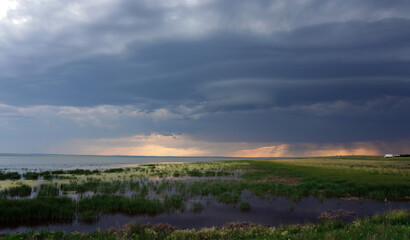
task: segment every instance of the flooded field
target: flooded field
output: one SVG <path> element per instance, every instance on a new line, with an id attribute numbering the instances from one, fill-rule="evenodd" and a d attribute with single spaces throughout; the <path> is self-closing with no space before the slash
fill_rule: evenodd
<path id="1" fill-rule="evenodd" d="M 241 210 L 239 206 L 228 205 L 207 199 L 198 199 L 204 202 L 205 208 L 199 213 L 189 209 L 184 211 L 176 211 L 172 213 L 165 213 L 152 216 L 129 216 L 121 214 L 102 214 L 96 222 L 86 223 L 78 219 L 74 219 L 68 223 L 50 224 L 33 223 L 22 226 L 2 226 L 1 232 L 11 233 L 33 231 L 54 231 L 77 232 L 93 232 L 98 229 L 103 230 L 107 230 L 111 228 L 115 228 L 119 229 L 128 223 L 133 222 L 144 224 L 168 223 L 181 229 L 200 229 L 206 227 L 221 227 L 227 223 L 232 222 L 250 222 L 258 224 L 273 226 L 295 224 L 318 223 L 325 213 L 330 217 L 339 219 L 343 221 L 350 222 L 357 218 L 361 218 L 378 214 L 382 214 L 395 209 L 410 209 L 410 202 L 387 202 L 366 200 L 356 201 L 347 201 L 333 198 L 329 199 L 319 200 L 311 196 L 303 198 L 297 202 L 292 202 L 283 197 L 278 197 L 270 200 L 257 198 L 246 192 L 243 198 L 251 204 L 252 208 L 246 211 Z"/>
<path id="2" fill-rule="evenodd" d="M 12 155 L 2 154 L 0 157 L 0 170 L 15 171 L 38 171 L 62 169 L 66 170 L 79 168 L 84 169 L 102 169 L 124 167 L 134 166 L 139 164 L 169 162 L 182 162 L 186 163 L 193 162 L 221 161 L 232 160 L 241 160 L 246 158 L 213 157 L 168 157 L 122 156 L 89 156 L 67 155 Z"/>
<path id="3" fill-rule="evenodd" d="M 395 210 L 408 211 L 410 209 L 409 163 L 405 160 L 382 162 L 378 159 L 371 160 L 317 159 L 277 160 L 217 161 L 186 163 L 139 164 L 126 167 L 93 169 L 85 168 L 44 170 L 38 169 L 34 171 L 22 169 L 18 172 L 3 171 L 1 175 L 0 188 L 0 233 L 11 234 L 26 232 L 48 232 L 63 231 L 67 233 L 121 230 L 132 222 L 142 226 L 163 224 L 176 229 L 185 229 L 222 228 L 228 224 L 246 222 L 268 227 L 314 224 L 321 224 L 328 221 L 348 223 L 356 220 L 390 213 Z"/>

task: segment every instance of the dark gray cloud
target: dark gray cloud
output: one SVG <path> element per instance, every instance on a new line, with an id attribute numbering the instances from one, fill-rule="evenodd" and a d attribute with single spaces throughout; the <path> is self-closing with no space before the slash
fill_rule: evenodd
<path id="1" fill-rule="evenodd" d="M 48 128 L 40 122 L 52 122 L 56 125 L 70 123 L 71 131 L 55 129 L 56 134 L 48 139 L 94 138 L 115 137 L 156 132 L 164 134 L 178 133 L 191 135 L 208 141 L 249 142 L 348 142 L 407 139 L 410 131 L 407 121 L 410 117 L 410 13 L 410 3 L 406 1 L 224 1 L 175 0 L 169 1 L 57 1 L 39 3 L 21 0 L 15 9 L 9 9 L 6 16 L 0 17 L 0 104 L 0 124 L 7 138 L 21 136 L 11 129 L 22 128 L 34 135 Z M 34 120 L 11 121 L 11 117 Z M 42 125 L 36 130 L 30 129 L 37 124 Z M 70 111 L 60 109 L 71 106 Z"/>

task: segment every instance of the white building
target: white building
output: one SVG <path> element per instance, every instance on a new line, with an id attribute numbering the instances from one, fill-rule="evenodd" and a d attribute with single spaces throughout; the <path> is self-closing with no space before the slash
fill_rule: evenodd
<path id="1" fill-rule="evenodd" d="M 385 153 L 384 158 L 393 158 L 393 154 L 386 154 Z"/>

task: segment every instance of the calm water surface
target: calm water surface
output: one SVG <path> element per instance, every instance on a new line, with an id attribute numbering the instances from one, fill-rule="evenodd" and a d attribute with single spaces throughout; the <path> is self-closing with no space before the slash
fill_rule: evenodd
<path id="1" fill-rule="evenodd" d="M 240 210 L 238 206 L 234 206 L 211 201 L 208 204 L 206 199 L 202 199 L 206 208 L 200 213 L 195 213 L 189 209 L 183 212 L 177 211 L 170 214 L 166 213 L 155 216 L 127 216 L 119 214 L 103 215 L 97 222 L 90 224 L 80 222 L 75 219 L 72 223 L 7 227 L 1 227 L 0 231 L 9 233 L 14 232 L 39 231 L 45 230 L 49 231 L 84 232 L 93 232 L 98 229 L 102 230 L 106 230 L 112 227 L 119 228 L 125 224 L 134 221 L 141 224 L 169 223 L 182 229 L 191 228 L 199 229 L 203 227 L 222 226 L 230 222 L 243 221 L 275 226 L 281 225 L 292 224 L 318 223 L 320 214 L 331 209 L 333 210 L 342 209 L 346 211 L 354 211 L 357 215 L 340 218 L 344 221 L 352 221 L 358 217 L 364 217 L 382 213 L 394 209 L 409 209 L 410 202 L 391 202 L 371 201 L 367 200 L 363 201 L 346 201 L 332 198 L 321 201 L 313 197 L 305 197 L 298 202 L 293 204 L 285 198 L 279 197 L 268 200 L 249 196 L 245 200 L 250 202 L 252 207 L 250 211 L 244 212 Z"/>

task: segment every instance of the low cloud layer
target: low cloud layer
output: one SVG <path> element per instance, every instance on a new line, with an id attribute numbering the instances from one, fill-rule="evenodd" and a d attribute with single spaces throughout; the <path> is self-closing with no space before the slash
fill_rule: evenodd
<path id="1" fill-rule="evenodd" d="M 136 136 L 185 136 L 198 145 L 185 143 L 177 147 L 155 144 L 141 146 L 138 151 L 126 144 L 116 147 L 116 154 L 139 152 L 154 155 L 160 153 L 175 155 L 291 155 L 295 156 L 332 154 L 336 151 L 355 154 L 361 153 L 378 154 L 390 150 L 410 151 L 404 147 L 395 148 L 392 144 L 383 145 L 375 143 L 397 143 L 409 140 L 410 96 L 410 3 L 404 0 L 382 1 L 339 1 L 299 0 L 289 1 L 267 0 L 254 1 L 178 0 L 156 1 L 108 0 L 55 1 L 47 0 L 5 0 L 0 3 L 0 152 L 54 152 L 52 146 L 73 141 L 96 141 L 100 139 L 127 139 Z M 61 152 L 88 153 L 84 150 L 59 148 Z M 219 151 L 218 144 L 232 144 L 228 151 Z M 210 143 L 208 148 L 200 147 L 201 143 Z"/>
<path id="2" fill-rule="evenodd" d="M 117 138 L 87 139 L 74 139 L 62 144 L 52 145 L 48 151 L 59 153 L 63 152 L 81 154 L 112 155 L 125 155 L 152 156 L 154 152 L 156 156 L 218 156 L 241 157 L 292 157 L 315 156 L 356 155 L 380 155 L 386 152 L 390 152 L 401 153 L 407 150 L 409 142 L 405 140 L 393 142 L 366 142 L 317 144 L 309 143 L 285 143 L 263 142 L 256 143 L 242 142 L 210 142 L 197 140 L 188 135 L 179 135 L 175 134 L 167 135 L 163 135 L 156 133 L 145 135 L 137 135 L 129 137 Z"/>

